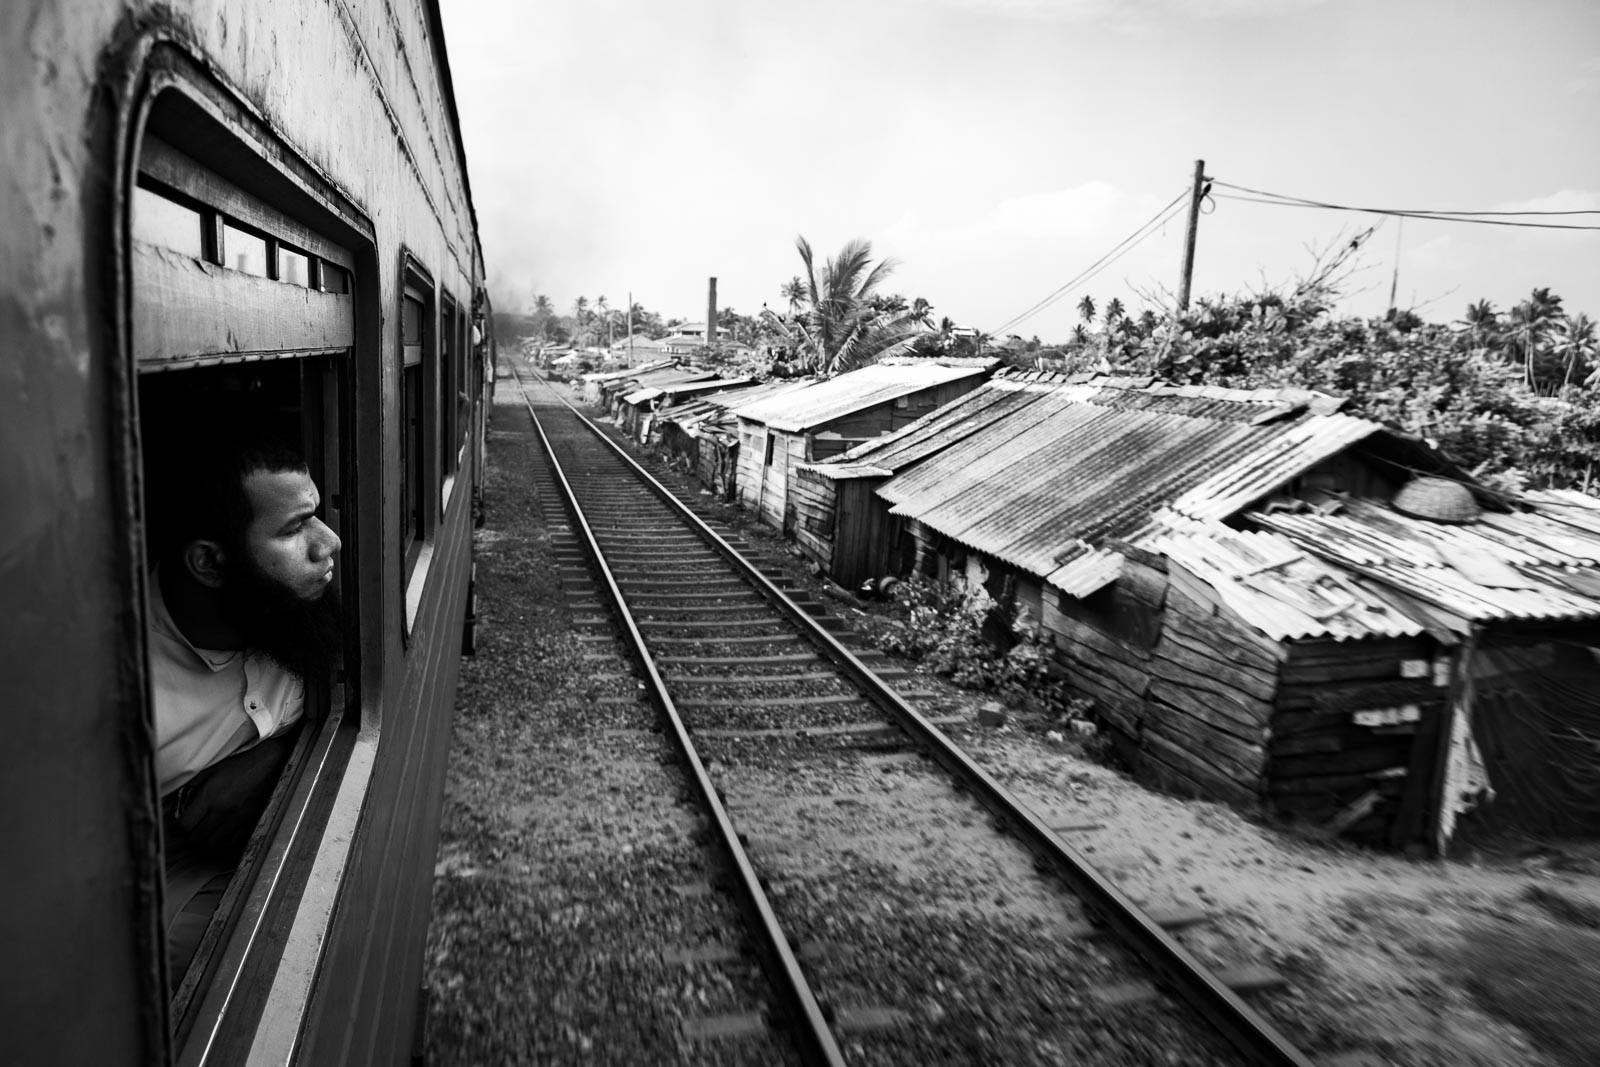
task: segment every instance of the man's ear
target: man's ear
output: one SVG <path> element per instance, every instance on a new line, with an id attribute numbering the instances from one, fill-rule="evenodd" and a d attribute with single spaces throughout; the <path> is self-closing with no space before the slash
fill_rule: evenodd
<path id="1" fill-rule="evenodd" d="M 188 543 L 184 548 L 182 555 L 185 570 L 199 583 L 210 588 L 220 588 L 224 583 L 223 569 L 225 562 L 225 552 L 221 545 L 213 540 L 197 539 Z"/>

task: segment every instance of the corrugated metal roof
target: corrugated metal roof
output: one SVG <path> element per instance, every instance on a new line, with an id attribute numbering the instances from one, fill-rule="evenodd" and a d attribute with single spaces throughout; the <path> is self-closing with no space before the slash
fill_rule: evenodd
<path id="1" fill-rule="evenodd" d="M 1139 410 L 1117 409 L 1081 402 L 1070 387 L 1054 392 L 895 477 L 876 490 L 896 514 L 909 515 L 960 542 L 1040 575 L 1049 575 L 1066 561 L 1062 551 L 1079 542 L 1095 543 L 1140 526 L 1154 510 L 1207 479 L 1220 463 L 1284 435 L 1288 426 L 1257 426 Z"/>
<path id="2" fill-rule="evenodd" d="M 1365 575 L 1469 622 L 1533 620 L 1562 621 L 1600 618 L 1600 574 L 1592 557 L 1600 547 L 1599 534 L 1580 553 L 1563 550 L 1574 528 L 1529 511 L 1465 525 L 1448 525 L 1414 519 L 1366 501 L 1351 501 L 1336 514 L 1249 513 L 1250 521 L 1284 534 L 1306 550 Z"/>
<path id="3" fill-rule="evenodd" d="M 987 373 L 986 366 L 949 367 L 936 363 L 921 362 L 914 364 L 877 364 L 814 384 L 791 395 L 762 400 L 735 408 L 735 414 L 741 419 L 764 423 L 772 428 L 788 432 L 800 432 L 924 389 Z"/>
<path id="4" fill-rule="evenodd" d="M 1093 548 L 1083 543 L 1084 553 L 1072 559 L 1047 576 L 1046 581 L 1067 595 L 1079 598 L 1087 597 L 1115 581 L 1120 575 L 1126 559 L 1121 553 L 1107 549 Z"/>
<path id="5" fill-rule="evenodd" d="M 1174 511 L 1198 520 L 1220 520 L 1237 512 L 1269 494 L 1294 476 L 1382 429 L 1379 423 L 1340 414 L 1302 420 L 1271 440 L 1235 456 L 1228 456 L 1221 470 L 1170 503 Z"/>
<path id="6" fill-rule="evenodd" d="M 982 430 L 1045 395 L 1043 391 L 1025 391 L 1017 389 L 992 389 L 986 384 L 921 418 L 891 435 L 863 443 L 835 458 L 832 462 L 845 463 L 870 461 L 874 465 L 899 470 Z"/>
<path id="7" fill-rule="evenodd" d="M 1206 582 L 1245 622 L 1275 640 L 1329 637 L 1338 640 L 1419 635 L 1426 627 L 1394 607 L 1391 601 L 1357 582 L 1340 568 L 1304 551 L 1288 538 L 1273 533 L 1236 531 L 1219 522 L 1193 522 L 1169 512 L 1155 530 L 1139 539 L 1140 547 L 1160 553 Z"/>
<path id="8" fill-rule="evenodd" d="M 849 464 L 833 463 L 802 464 L 796 469 L 814 474 L 819 477 L 832 481 L 869 477 L 886 477 L 891 475 L 894 471 L 869 464 L 855 463 Z"/>

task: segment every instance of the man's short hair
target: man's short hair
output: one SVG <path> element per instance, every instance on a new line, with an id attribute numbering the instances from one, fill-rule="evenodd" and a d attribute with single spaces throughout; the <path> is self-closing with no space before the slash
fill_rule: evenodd
<path id="1" fill-rule="evenodd" d="M 172 439 L 151 449 L 151 461 L 145 467 L 150 486 L 147 518 L 158 558 L 171 558 L 197 539 L 213 540 L 228 549 L 242 550 L 247 529 L 255 515 L 244 483 L 251 474 L 306 471 L 308 467 L 300 447 L 283 425 L 257 416 L 232 419 L 209 418 L 174 434 Z"/>

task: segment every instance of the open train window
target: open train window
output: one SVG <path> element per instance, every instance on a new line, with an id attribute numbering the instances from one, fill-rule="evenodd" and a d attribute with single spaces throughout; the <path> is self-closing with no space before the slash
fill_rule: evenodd
<path id="1" fill-rule="evenodd" d="M 286 842 L 308 801 L 313 775 L 304 773 L 355 705 L 358 614 L 352 610 L 358 569 L 350 496 L 354 477 L 355 260 L 350 250 L 263 194 L 265 167 L 250 169 L 236 149 L 220 171 L 208 167 L 197 155 L 227 140 L 198 138 L 192 111 L 174 93 L 156 101 L 140 144 L 136 187 L 130 201 L 131 346 L 138 375 L 136 424 L 146 529 L 147 663 L 162 807 L 167 941 L 173 1024 L 181 1044 L 214 977 L 245 958 L 238 932 L 262 921 L 267 898 L 254 887 L 274 883 L 288 861 Z M 274 462 L 292 464 L 288 519 L 265 530 L 262 523 L 276 515 L 247 476 L 233 504 L 203 487 L 219 466 L 205 444 L 242 425 L 283 446 Z M 270 546 L 316 543 L 298 559 L 301 586 L 284 577 Z M 313 625 L 294 610 L 315 606 Z"/>

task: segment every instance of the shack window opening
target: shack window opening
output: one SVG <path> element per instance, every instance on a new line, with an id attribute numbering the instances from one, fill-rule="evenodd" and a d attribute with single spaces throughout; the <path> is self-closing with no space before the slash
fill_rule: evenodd
<path id="1" fill-rule="evenodd" d="M 771 466 L 774 460 L 776 439 L 770 432 L 766 439 L 764 465 Z"/>

